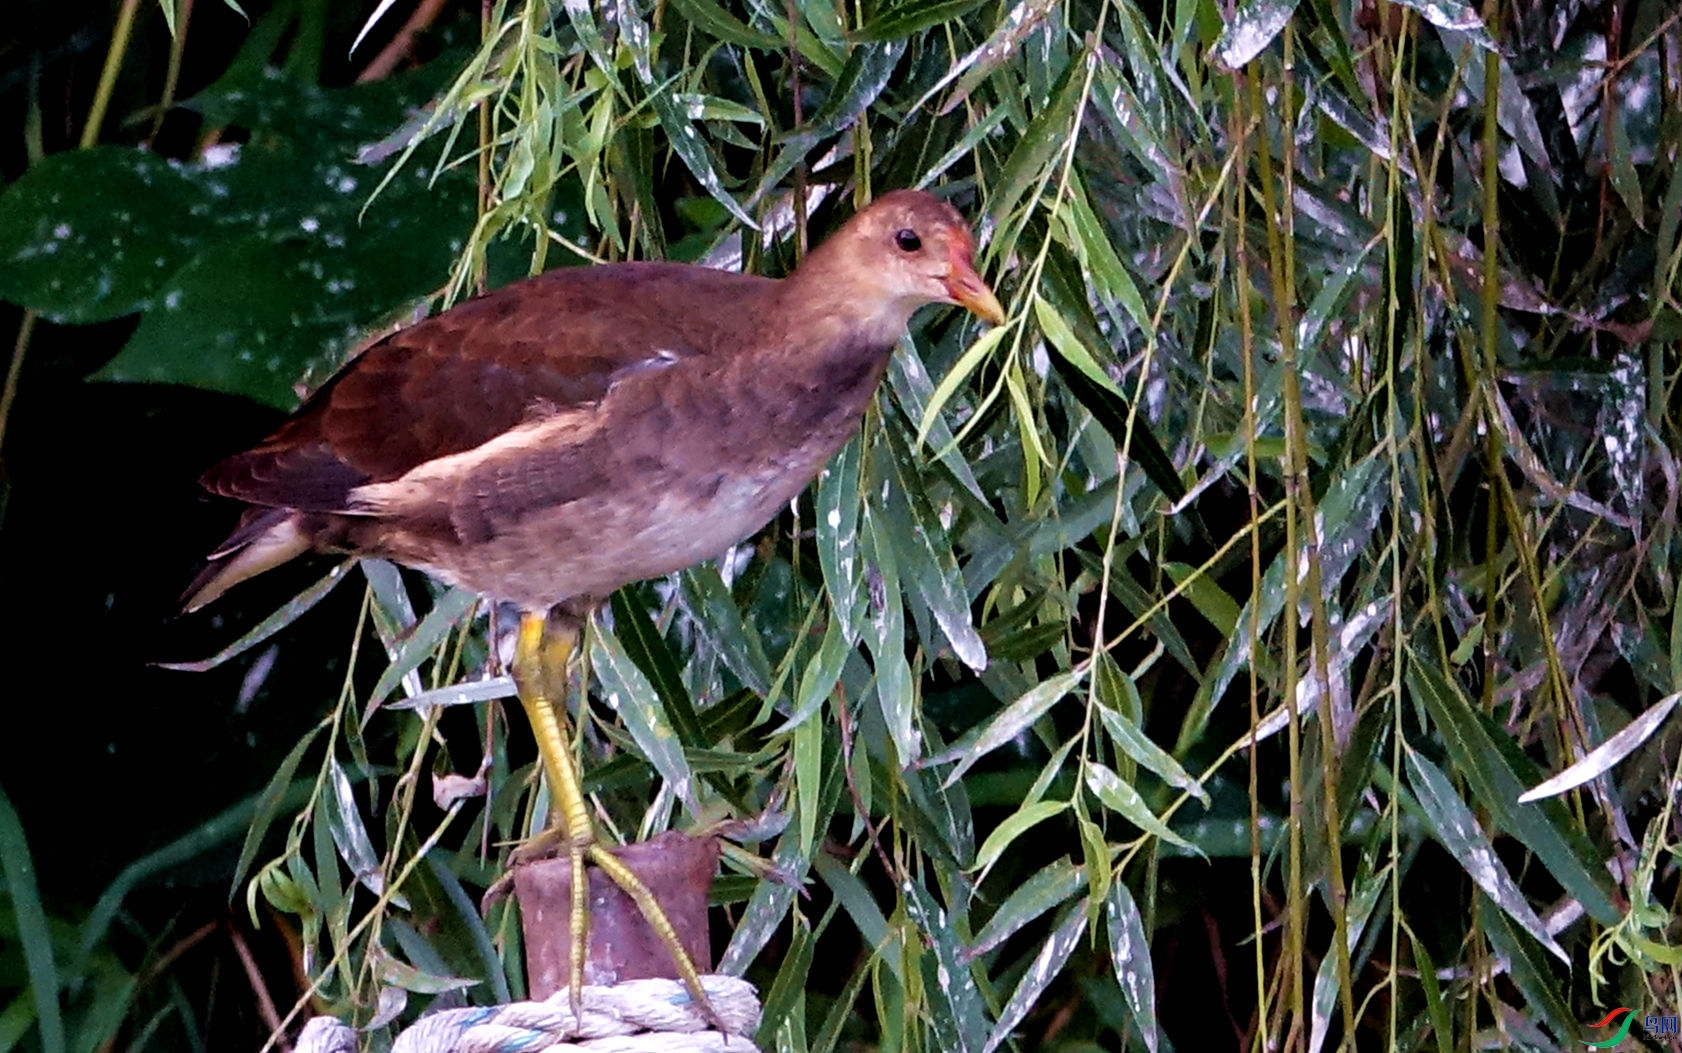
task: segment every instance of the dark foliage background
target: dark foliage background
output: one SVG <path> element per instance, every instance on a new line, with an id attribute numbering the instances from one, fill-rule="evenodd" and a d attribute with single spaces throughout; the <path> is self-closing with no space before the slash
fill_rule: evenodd
<path id="1" fill-rule="evenodd" d="M 0 409 L 0 635 L 13 655 L 0 757 L 0 1050 L 253 1049 L 314 1011 L 352 1019 L 376 1049 L 428 1005 L 506 1001 L 524 988 L 513 912 L 475 906 L 534 812 L 528 732 L 501 719 L 484 606 L 378 563 L 350 571 L 312 608 L 328 560 L 303 561 L 183 620 L 177 595 L 236 513 L 197 492 L 199 470 L 259 437 L 360 342 L 401 320 L 543 267 L 660 256 L 777 273 L 874 191 L 930 184 L 975 218 L 1011 324 L 985 333 L 949 311 L 922 314 L 860 433 L 793 512 L 725 563 L 623 591 L 593 631 L 582 747 L 601 820 L 626 839 L 670 827 L 723 830 L 735 844 L 715 895 L 718 953 L 765 996 L 764 1049 L 1576 1048 L 1612 1008 L 1677 1013 L 1677 798 L 1682 629 L 1675 602 L 1682 25 L 1658 0 L 1111 2 L 952 0 L 395 5 L 385 14 L 326 2 L 21 3 L 0 16 L 0 332 L 15 334 Z M 479 794 L 433 795 L 453 775 L 484 778 Z"/>

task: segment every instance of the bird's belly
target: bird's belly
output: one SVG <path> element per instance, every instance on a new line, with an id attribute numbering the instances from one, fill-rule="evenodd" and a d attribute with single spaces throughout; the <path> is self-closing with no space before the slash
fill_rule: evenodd
<path id="1" fill-rule="evenodd" d="M 532 609 L 543 609 L 576 596 L 604 597 L 627 583 L 669 574 L 720 555 L 764 526 L 803 486 L 819 462 L 791 477 L 786 464 L 751 472 L 720 472 L 669 480 L 660 488 L 634 487 L 635 494 L 607 495 L 536 512 L 487 541 L 450 553 L 447 559 L 424 561 L 432 573 L 454 584 Z"/>

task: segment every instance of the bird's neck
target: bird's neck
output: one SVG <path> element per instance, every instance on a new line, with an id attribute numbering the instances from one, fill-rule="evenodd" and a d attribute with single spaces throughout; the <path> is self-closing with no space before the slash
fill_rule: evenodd
<path id="1" fill-rule="evenodd" d="M 777 296 L 781 316 L 791 320 L 790 331 L 801 333 L 812 343 L 890 348 L 902 337 L 917 303 L 887 294 L 879 284 L 879 274 L 849 258 L 836 243 L 843 239 L 832 239 L 812 251 L 792 275 L 778 283 Z"/>

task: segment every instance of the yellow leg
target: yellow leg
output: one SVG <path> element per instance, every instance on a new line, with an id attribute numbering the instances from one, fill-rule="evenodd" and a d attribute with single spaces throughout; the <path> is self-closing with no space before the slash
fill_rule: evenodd
<path id="1" fill-rule="evenodd" d="M 631 898 L 672 955 L 683 980 L 701 1012 L 720 1030 L 725 1030 L 705 994 L 699 974 L 668 918 L 649 890 L 624 863 L 597 843 L 578 773 L 571 756 L 565 724 L 566 666 L 579 641 L 579 630 L 573 625 L 550 627 L 544 614 L 524 613 L 520 623 L 512 671 L 520 699 L 530 721 L 551 792 L 551 808 L 568 851 L 571 867 L 572 905 L 570 923 L 571 958 L 570 983 L 573 1010 L 577 1014 L 582 987 L 588 925 L 586 853 L 596 866 Z"/>

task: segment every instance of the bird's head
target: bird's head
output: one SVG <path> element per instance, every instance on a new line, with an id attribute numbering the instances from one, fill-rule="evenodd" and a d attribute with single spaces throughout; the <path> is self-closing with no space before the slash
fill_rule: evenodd
<path id="1" fill-rule="evenodd" d="M 891 342 L 900 336 L 912 312 L 927 303 L 959 304 L 993 325 L 1004 323 L 1006 315 L 999 301 L 974 268 L 975 243 L 967 222 L 949 203 L 921 191 L 899 190 L 883 195 L 849 221 L 814 252 L 802 269 L 808 292 L 831 302 L 835 307 Z M 845 304 L 833 304 L 837 297 L 845 297 Z"/>

